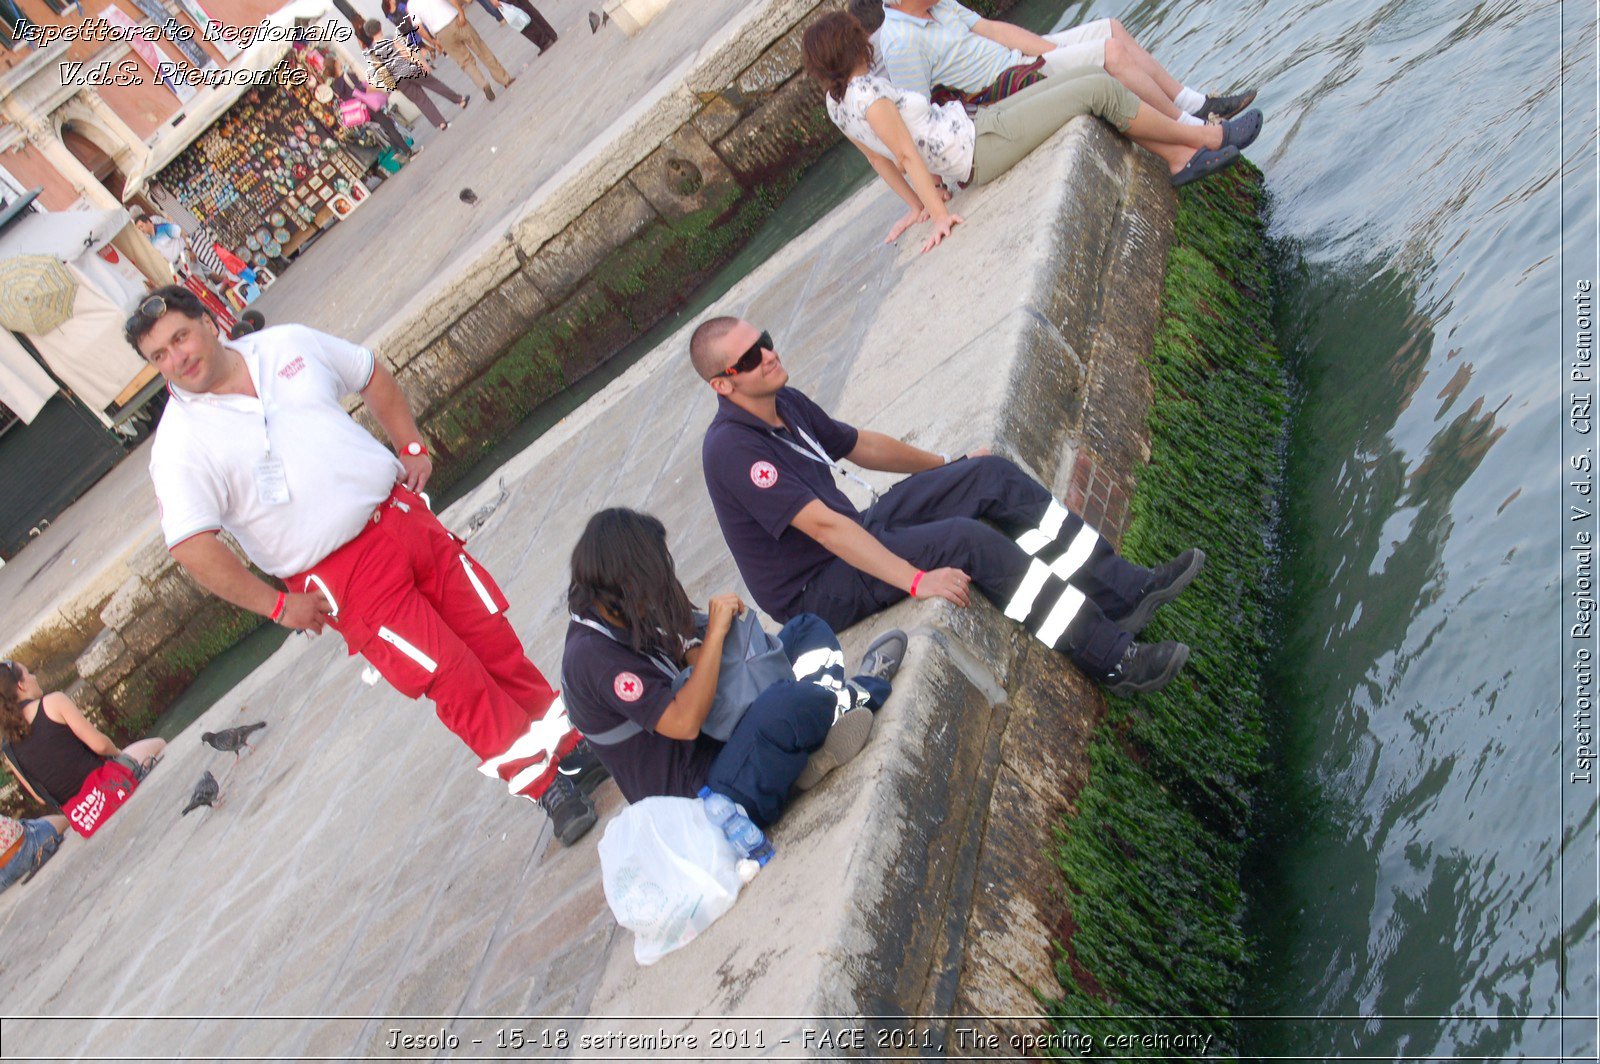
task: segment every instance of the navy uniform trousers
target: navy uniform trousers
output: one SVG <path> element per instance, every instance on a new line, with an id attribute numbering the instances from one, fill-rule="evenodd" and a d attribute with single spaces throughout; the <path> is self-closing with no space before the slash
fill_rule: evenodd
<path id="1" fill-rule="evenodd" d="M 796 678 L 780 681 L 763 690 L 746 711 L 711 764 L 706 785 L 743 805 L 753 821 L 765 828 L 782 814 L 790 789 L 814 751 L 822 746 L 837 715 L 861 705 L 876 711 L 890 694 L 889 682 L 863 675 L 846 682 L 843 658 L 835 632 L 818 617 L 802 614 L 790 620 L 778 635 Z"/>
<path id="2" fill-rule="evenodd" d="M 1113 620 L 1127 615 L 1136 605 L 1150 579 L 1151 571 L 1123 560 L 1098 532 L 1053 499 L 1048 490 L 1010 461 L 995 455 L 964 459 L 905 478 L 862 514 L 863 525 L 887 548 L 923 571 L 952 566 L 966 572 L 985 596 L 1049 646 L 1062 652 L 1094 679 L 1109 678 L 1133 638 Z M 907 592 L 871 576 L 836 558 L 805 585 L 796 610 L 817 614 L 839 631 L 907 597 Z"/>

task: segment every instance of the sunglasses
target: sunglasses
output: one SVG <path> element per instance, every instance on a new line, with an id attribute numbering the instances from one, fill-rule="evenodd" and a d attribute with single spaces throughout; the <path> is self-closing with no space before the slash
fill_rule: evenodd
<path id="1" fill-rule="evenodd" d="M 22 669 L 20 665 L 14 661 L 9 659 L 5 660 L 0 660 L 0 669 L 9 674 L 14 683 L 20 683 L 22 676 Z"/>
<path id="2" fill-rule="evenodd" d="M 774 350 L 774 342 L 769 332 L 763 331 L 755 343 L 727 368 L 722 371 L 721 376 L 732 376 L 750 372 L 756 369 L 762 364 L 765 350 Z"/>
<path id="3" fill-rule="evenodd" d="M 152 323 L 160 318 L 168 311 L 169 307 L 165 298 L 161 296 L 151 296 L 140 302 L 133 315 L 129 317 L 125 325 L 125 331 L 132 332 L 141 323 L 141 319 L 149 319 Z"/>

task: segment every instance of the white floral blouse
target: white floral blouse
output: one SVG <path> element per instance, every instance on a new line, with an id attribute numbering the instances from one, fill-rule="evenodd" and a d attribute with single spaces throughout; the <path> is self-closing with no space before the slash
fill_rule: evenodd
<path id="1" fill-rule="evenodd" d="M 867 109 L 879 99 L 887 99 L 895 104 L 927 168 L 951 185 L 967 181 L 971 175 L 976 134 L 974 125 L 960 104 L 954 102 L 933 106 L 925 96 L 897 88 L 884 77 L 869 73 L 850 80 L 842 100 L 836 101 L 825 94 L 825 105 L 830 118 L 847 137 L 892 160 L 894 155 L 873 131 L 866 117 Z"/>

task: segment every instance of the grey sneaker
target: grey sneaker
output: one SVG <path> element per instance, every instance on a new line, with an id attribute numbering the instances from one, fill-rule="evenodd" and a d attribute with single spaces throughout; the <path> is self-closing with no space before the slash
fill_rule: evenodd
<path id="1" fill-rule="evenodd" d="M 870 644 L 855 675 L 873 677 L 887 682 L 892 681 L 902 662 L 908 647 L 908 638 L 902 630 L 894 629 L 883 633 Z"/>
<path id="2" fill-rule="evenodd" d="M 873 726 L 873 712 L 865 707 L 858 707 L 849 710 L 839 716 L 832 725 L 822 746 L 813 753 L 795 783 L 797 789 L 803 791 L 813 788 L 831 771 L 852 759 L 863 749 Z"/>
<path id="3" fill-rule="evenodd" d="M 1113 674 L 1104 681 L 1107 693 L 1121 697 L 1157 692 L 1173 679 L 1185 664 L 1189 655 L 1189 646 L 1180 642 L 1167 641 L 1153 644 L 1131 643 Z"/>

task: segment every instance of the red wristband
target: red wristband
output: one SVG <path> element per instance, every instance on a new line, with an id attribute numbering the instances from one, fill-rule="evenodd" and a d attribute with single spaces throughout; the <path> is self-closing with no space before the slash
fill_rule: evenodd
<path id="1" fill-rule="evenodd" d="M 269 615 L 269 619 L 273 622 L 278 622 L 282 616 L 284 612 L 286 604 L 286 594 L 283 592 L 279 592 L 273 609 Z"/>
<path id="2" fill-rule="evenodd" d="M 910 584 L 909 593 L 912 598 L 916 597 L 919 584 L 921 579 L 926 575 L 924 571 L 918 570 L 914 576 Z"/>

